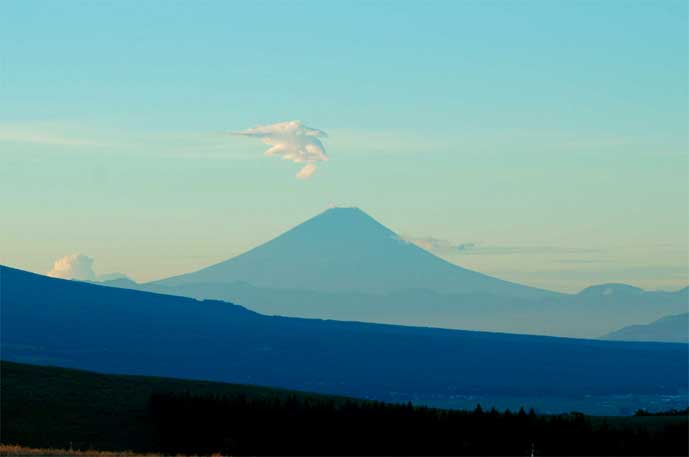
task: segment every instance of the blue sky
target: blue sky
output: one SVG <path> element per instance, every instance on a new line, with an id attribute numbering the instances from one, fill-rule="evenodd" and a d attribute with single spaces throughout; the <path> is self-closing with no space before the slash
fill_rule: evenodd
<path id="1" fill-rule="evenodd" d="M 0 186 L 3 220 L 0 230 L 0 262 L 45 273 L 55 258 L 79 251 L 94 257 L 98 273 L 122 271 L 141 281 L 184 272 L 236 255 L 334 204 L 358 206 L 394 230 L 419 241 L 455 263 L 509 279 L 560 290 L 576 290 L 594 282 L 621 281 L 649 288 L 676 288 L 687 284 L 689 213 L 687 2 L 533 2 L 153 2 L 15 1 L 4 5 L 0 23 Z M 295 118 L 327 132 L 328 160 L 309 181 L 293 179 L 299 165 L 262 156 L 265 146 L 249 139 L 217 134 Z"/>

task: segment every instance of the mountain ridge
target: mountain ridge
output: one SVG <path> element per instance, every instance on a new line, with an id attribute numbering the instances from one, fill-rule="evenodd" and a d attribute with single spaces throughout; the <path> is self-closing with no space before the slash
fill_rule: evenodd
<path id="1" fill-rule="evenodd" d="M 672 395 L 686 385 L 687 345 L 660 343 L 629 343 L 353 322 L 266 316 L 234 304 L 213 300 L 199 300 L 46 277 L 6 267 L 0 267 L 2 305 L 0 324 L 3 360 L 53 365 L 112 373 L 181 377 L 250 384 L 395 401 L 431 401 L 433 405 L 452 404 L 454 395 L 467 395 L 559 397 L 632 393 L 643 395 Z"/>
<path id="2" fill-rule="evenodd" d="M 639 324 L 627 326 L 603 336 L 602 339 L 620 341 L 653 341 L 677 343 L 689 343 L 689 313 L 682 313 L 680 314 L 665 316 L 652 322 L 645 324 Z"/>

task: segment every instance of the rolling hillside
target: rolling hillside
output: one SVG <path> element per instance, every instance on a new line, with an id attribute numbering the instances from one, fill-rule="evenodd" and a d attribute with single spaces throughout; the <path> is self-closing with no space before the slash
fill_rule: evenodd
<path id="1" fill-rule="evenodd" d="M 149 401 L 152 394 L 173 394 L 192 393 L 196 395 L 243 395 L 249 398 L 285 398 L 289 395 L 296 395 L 300 398 L 317 399 L 325 398 L 341 401 L 340 397 L 325 397 L 317 395 L 255 386 L 154 377 L 103 374 L 79 370 L 22 364 L 2 361 L 0 365 L 0 391 L 2 434 L 0 442 L 42 447 L 68 448 L 83 449 L 157 451 L 158 447 L 156 440 L 156 433 L 149 409 Z"/>
<path id="2" fill-rule="evenodd" d="M 664 395 L 687 394 L 689 349 L 688 345 L 614 342 L 346 322 L 264 316 L 228 302 L 196 300 L 49 278 L 2 266 L 1 273 L 2 358 L 6 360 L 79 368 L 104 372 L 179 377 L 262 385 L 383 400 L 432 402 L 439 405 L 450 405 L 456 396 L 519 396 L 533 398 L 535 408 L 547 398 L 623 395 Z"/>
<path id="3" fill-rule="evenodd" d="M 514 411 L 510 414 L 493 410 L 455 411 L 428 409 L 242 385 L 153 377 L 102 374 L 79 370 L 0 362 L 0 421 L 2 428 L 1 442 L 33 447 L 90 450 L 87 454 L 61 453 L 55 450 L 44 452 L 0 446 L 3 455 L 100 455 L 102 450 L 152 452 L 168 455 L 209 455 L 221 451 L 228 455 L 525 455 L 534 442 L 538 454 L 555 455 L 575 453 L 579 455 L 684 455 L 687 448 L 687 415 L 679 412 L 671 416 L 619 417 L 587 417 L 577 414 L 551 416 Z"/>

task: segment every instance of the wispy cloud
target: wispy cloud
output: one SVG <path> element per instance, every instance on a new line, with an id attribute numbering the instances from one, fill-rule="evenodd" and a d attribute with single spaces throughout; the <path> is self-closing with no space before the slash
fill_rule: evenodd
<path id="1" fill-rule="evenodd" d="M 6 142 L 27 143 L 60 146 L 89 146 L 101 144 L 100 142 L 84 136 L 74 133 L 72 129 L 60 124 L 48 123 L 6 123 L 0 125 L 0 141 Z"/>
<path id="2" fill-rule="evenodd" d="M 500 245 L 486 245 L 475 242 L 454 243 L 448 240 L 431 237 L 421 237 L 403 236 L 404 240 L 432 252 L 443 255 L 500 255 L 523 254 L 539 254 L 550 253 L 554 254 L 563 253 L 597 253 L 602 251 L 592 248 L 563 247 L 559 246 L 538 246 L 534 245 L 528 246 Z"/>
<path id="3" fill-rule="evenodd" d="M 328 160 L 324 146 L 319 138 L 328 137 L 324 131 L 309 127 L 298 121 L 289 121 L 260 126 L 249 129 L 230 133 L 236 135 L 257 138 L 262 142 L 272 146 L 264 152 L 268 156 L 278 156 L 296 163 L 307 163 L 295 176 L 300 179 L 307 179 L 314 174 L 317 166 L 313 163 Z"/>
<path id="4" fill-rule="evenodd" d="M 606 267 L 597 266 L 591 269 L 581 268 L 542 270 L 500 269 L 497 273 L 512 277 L 517 276 L 524 279 L 530 279 L 545 280 L 550 279 L 583 281 L 591 284 L 605 282 L 633 282 L 647 280 L 668 280 L 679 281 L 678 284 L 686 285 L 689 275 L 689 267 L 673 265 L 643 266 L 613 266 Z"/>
<path id="5" fill-rule="evenodd" d="M 555 262 L 565 264 L 600 264 L 604 262 L 599 259 L 559 259 Z"/>
<path id="6" fill-rule="evenodd" d="M 397 156 L 434 153 L 435 154 L 453 154 L 457 144 L 462 144 L 462 156 L 467 157 L 477 157 L 514 155 L 515 150 L 529 156 L 553 155 L 553 153 L 584 154 L 616 153 L 623 151 L 628 154 L 641 155 L 670 155 L 685 154 L 684 149 L 676 147 L 679 139 L 656 132 L 640 132 L 622 135 L 572 129 L 535 129 L 483 127 L 459 128 L 443 131 L 434 126 L 419 125 L 412 129 L 381 129 L 337 127 L 329 130 L 338 141 L 331 144 L 332 149 L 347 151 L 347 156 L 358 155 L 376 155 L 393 154 Z"/>

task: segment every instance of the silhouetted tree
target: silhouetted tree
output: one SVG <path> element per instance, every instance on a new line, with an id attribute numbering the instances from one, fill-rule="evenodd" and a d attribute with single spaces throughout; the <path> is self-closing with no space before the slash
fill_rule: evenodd
<path id="1" fill-rule="evenodd" d="M 402 404 L 388 404 L 379 402 L 306 398 L 290 395 L 286 397 L 248 398 L 242 395 L 230 396 L 195 396 L 185 394 L 152 394 L 150 401 L 153 422 L 158 432 L 160 452 L 174 454 L 211 454 L 217 451 L 227 455 L 262 454 L 267 455 L 529 455 L 533 442 L 539 455 L 688 455 L 686 423 L 670 424 L 653 431 L 647 428 L 614 427 L 605 420 L 594 426 L 590 418 L 580 413 L 539 417 L 531 408 L 528 415 L 522 407 L 515 415 L 508 409 L 501 413 L 493 407 L 487 414 L 479 404 L 473 411 L 445 410 Z"/>

